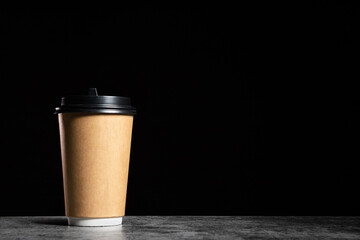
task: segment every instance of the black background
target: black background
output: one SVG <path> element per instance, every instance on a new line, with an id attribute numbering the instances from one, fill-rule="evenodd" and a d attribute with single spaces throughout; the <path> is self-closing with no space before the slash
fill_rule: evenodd
<path id="1" fill-rule="evenodd" d="M 1 14 L 1 110 L 0 215 L 64 215 L 64 209 L 60 148 L 57 117 L 53 113 L 62 96 L 70 94 L 86 94 L 88 87 L 97 87 L 100 95 L 119 95 L 131 97 L 138 111 L 134 124 L 127 204 L 127 215 L 349 215 L 359 214 L 357 193 L 359 177 L 356 163 L 359 159 L 359 109 L 357 89 L 359 58 L 359 7 L 346 1 L 330 2 L 295 6 L 258 3 L 237 5 L 216 4 L 182 5 L 129 5 L 116 8 L 116 13 L 37 14 L 31 11 Z"/>

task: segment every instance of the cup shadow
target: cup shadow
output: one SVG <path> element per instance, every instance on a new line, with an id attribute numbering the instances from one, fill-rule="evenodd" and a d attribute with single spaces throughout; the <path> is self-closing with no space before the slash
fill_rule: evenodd
<path id="1" fill-rule="evenodd" d="M 68 223 L 66 218 L 64 217 L 42 217 L 41 219 L 37 219 L 33 220 L 33 223 L 37 224 L 48 225 L 66 226 L 68 226 Z"/>

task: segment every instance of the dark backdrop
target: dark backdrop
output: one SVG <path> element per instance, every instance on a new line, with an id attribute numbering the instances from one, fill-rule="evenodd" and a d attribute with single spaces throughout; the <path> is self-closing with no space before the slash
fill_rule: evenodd
<path id="1" fill-rule="evenodd" d="M 127 203 L 127 215 L 169 215 L 173 214 L 196 215 L 286 214 L 311 215 L 359 214 L 357 197 L 359 176 L 356 163 L 359 159 L 359 117 L 358 91 L 355 84 L 359 79 L 359 7 L 343 1 L 299 6 L 291 6 L 256 3 L 249 5 L 154 5 L 120 6 L 115 14 L 102 13 L 90 14 L 39 14 L 27 12 L 1 14 L 1 110 L 0 215 L 64 215 L 60 148 L 57 117 L 53 113 L 62 96 L 70 94 L 86 94 L 88 87 L 97 87 L 99 94 L 129 96 L 138 110 L 134 125 Z"/>

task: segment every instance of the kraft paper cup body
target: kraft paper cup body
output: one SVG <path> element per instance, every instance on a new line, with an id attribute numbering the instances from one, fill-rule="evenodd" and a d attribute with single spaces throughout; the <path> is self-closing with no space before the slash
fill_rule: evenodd
<path id="1" fill-rule="evenodd" d="M 109 114 L 93 113 L 70 112 L 58 113 L 61 144 L 62 165 L 63 173 L 65 205 L 66 216 L 73 219 L 118 218 L 125 215 L 126 196 L 127 188 L 129 164 L 133 119 L 132 115 Z"/>

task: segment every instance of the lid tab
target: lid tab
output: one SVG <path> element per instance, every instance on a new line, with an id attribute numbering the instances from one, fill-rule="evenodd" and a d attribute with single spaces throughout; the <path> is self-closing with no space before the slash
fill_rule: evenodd
<path id="1" fill-rule="evenodd" d="M 98 96 L 97 89 L 95 88 L 89 88 L 88 93 L 88 95 L 91 95 Z"/>

